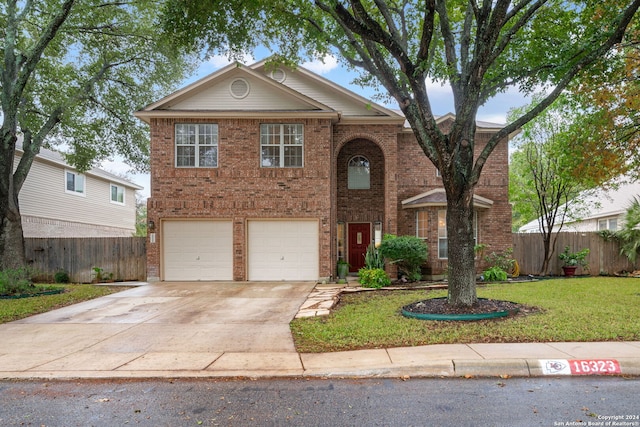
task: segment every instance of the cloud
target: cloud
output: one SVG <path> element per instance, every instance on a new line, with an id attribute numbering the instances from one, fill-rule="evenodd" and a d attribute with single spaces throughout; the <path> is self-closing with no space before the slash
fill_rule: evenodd
<path id="1" fill-rule="evenodd" d="M 429 96 L 448 96 L 453 97 L 453 93 L 451 88 L 448 82 L 436 82 L 430 79 L 426 79 L 426 86 Z"/>
<path id="2" fill-rule="evenodd" d="M 324 74 L 328 73 L 338 67 L 338 61 L 333 55 L 328 55 L 323 58 L 312 61 L 306 62 L 301 65 L 302 67 L 311 71 L 317 74 Z"/>

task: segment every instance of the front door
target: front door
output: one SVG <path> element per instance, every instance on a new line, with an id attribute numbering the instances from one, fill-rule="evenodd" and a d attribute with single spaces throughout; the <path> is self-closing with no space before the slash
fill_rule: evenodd
<path id="1" fill-rule="evenodd" d="M 357 272 L 359 269 L 364 267 L 365 256 L 367 249 L 371 242 L 371 223 L 348 223 L 348 261 L 350 265 L 350 272 Z"/>

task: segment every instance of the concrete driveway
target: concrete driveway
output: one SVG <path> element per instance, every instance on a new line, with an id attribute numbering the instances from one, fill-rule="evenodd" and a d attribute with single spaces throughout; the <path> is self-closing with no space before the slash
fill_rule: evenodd
<path id="1" fill-rule="evenodd" d="M 224 371 L 227 376 L 236 369 L 241 372 L 261 364 L 263 370 L 271 364 L 279 367 L 291 360 L 292 369 L 299 370 L 300 365 L 289 328 L 290 322 L 315 285 L 311 282 L 159 282 L 142 286 L 0 326 L 0 374 L 22 372 L 27 376 L 46 376 L 50 373 L 66 372 L 69 376 L 82 375 L 83 371 L 104 372 L 105 376 L 113 376 L 114 372 L 127 373 L 143 372 L 145 376 L 152 375 L 153 371 L 205 371 L 213 368 Z"/>

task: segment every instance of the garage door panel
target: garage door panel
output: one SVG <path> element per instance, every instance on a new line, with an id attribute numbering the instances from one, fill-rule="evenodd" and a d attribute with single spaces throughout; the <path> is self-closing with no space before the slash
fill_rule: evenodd
<path id="1" fill-rule="evenodd" d="M 248 250 L 249 280 L 316 280 L 318 276 L 318 245 L 319 239 L 318 224 L 316 220 L 283 221 L 253 220 L 248 222 L 248 237 L 249 245 Z"/>
<path id="2" fill-rule="evenodd" d="M 232 280 L 233 274 L 232 241 L 232 226 L 231 221 L 197 220 L 195 221 L 164 221 L 163 226 L 164 240 L 163 244 L 164 280 Z"/>

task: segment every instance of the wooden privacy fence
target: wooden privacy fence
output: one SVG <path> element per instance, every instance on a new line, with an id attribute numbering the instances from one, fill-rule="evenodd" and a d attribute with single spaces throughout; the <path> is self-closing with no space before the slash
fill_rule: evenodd
<path id="1" fill-rule="evenodd" d="M 63 270 L 68 273 L 72 282 L 79 283 L 90 283 L 95 277 L 94 266 L 102 269 L 104 278 L 111 278 L 117 281 L 146 280 L 146 239 L 142 237 L 108 237 L 104 238 L 25 238 L 26 257 L 29 264 L 41 278 L 53 281 L 54 274 L 58 271 Z"/>
<path id="2" fill-rule="evenodd" d="M 611 275 L 623 271 L 632 271 L 636 269 L 632 263 L 624 256 L 620 254 L 620 248 L 618 243 L 612 240 L 606 241 L 595 232 L 562 232 L 557 235 L 557 242 L 550 261 L 550 274 L 557 275 L 562 275 L 562 262 L 557 258 L 567 245 L 572 253 L 589 247 L 590 252 L 587 258 L 589 269 L 588 273 L 579 267 L 576 274 Z M 538 274 L 543 262 L 544 254 L 542 236 L 538 233 L 513 233 L 513 256 L 519 263 L 521 274 Z"/>

